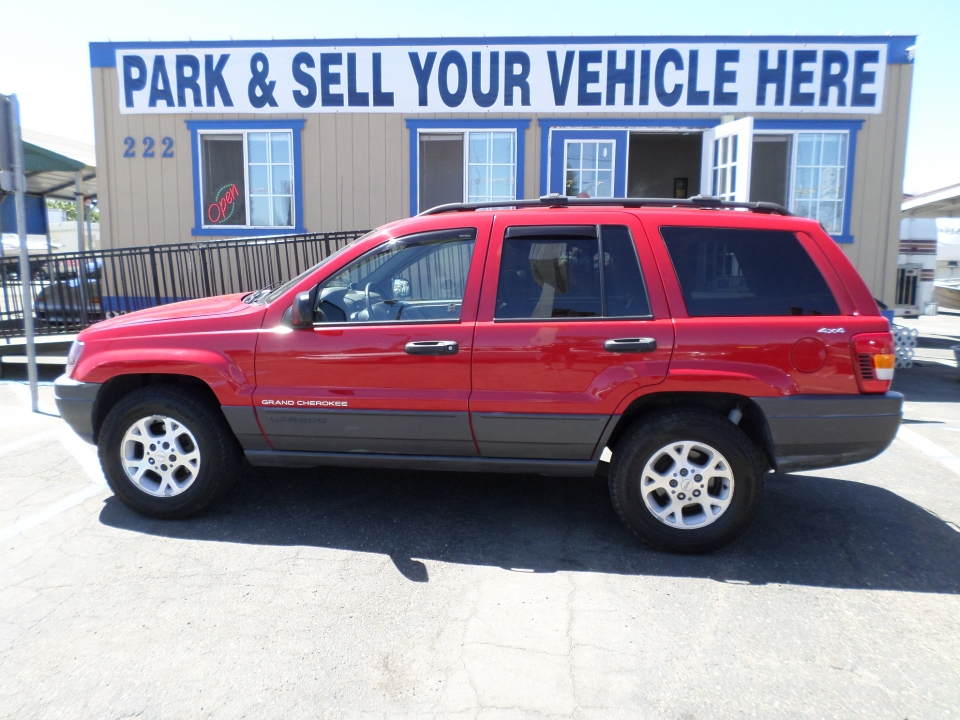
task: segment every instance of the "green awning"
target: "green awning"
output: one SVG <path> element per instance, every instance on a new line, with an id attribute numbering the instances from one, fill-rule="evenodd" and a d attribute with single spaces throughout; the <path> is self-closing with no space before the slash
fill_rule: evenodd
<path id="1" fill-rule="evenodd" d="M 81 171 L 84 184 L 84 192 L 87 197 L 96 197 L 96 169 L 78 160 L 33 143 L 23 141 L 25 171 L 27 182 L 27 193 L 32 194 L 70 200 L 74 199 L 76 172 Z"/>

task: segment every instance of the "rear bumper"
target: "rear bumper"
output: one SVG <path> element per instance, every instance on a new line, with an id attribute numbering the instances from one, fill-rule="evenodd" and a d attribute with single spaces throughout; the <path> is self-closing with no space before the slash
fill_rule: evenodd
<path id="1" fill-rule="evenodd" d="M 73 380 L 63 374 L 55 380 L 54 386 L 55 400 L 61 418 L 83 439 L 90 444 L 94 443 L 94 426 L 93 417 L 94 405 L 101 386 L 99 383 L 84 383 Z"/>
<path id="2" fill-rule="evenodd" d="M 901 423 L 903 398 L 900 393 L 889 392 L 881 395 L 814 396 L 807 395 L 784 398 L 752 398 L 766 415 L 771 437 L 776 471 L 783 472 L 816 469 L 844 465 L 866 461 L 882 453 L 894 439 Z"/>

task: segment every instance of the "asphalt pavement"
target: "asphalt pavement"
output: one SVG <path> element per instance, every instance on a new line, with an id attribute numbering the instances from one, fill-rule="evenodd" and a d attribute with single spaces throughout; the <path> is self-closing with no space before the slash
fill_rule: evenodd
<path id="1" fill-rule="evenodd" d="M 530 717 L 631 718 L 828 717 L 947 718 L 960 716 L 960 386 L 946 358 L 898 372 L 895 387 L 907 395 L 905 423 L 889 451 L 871 462 L 839 469 L 769 478 L 759 519 L 740 541 L 715 555 L 689 557 L 658 553 L 638 543 L 618 524 L 603 479 L 345 470 L 295 471 L 245 468 L 231 497 L 202 516 L 179 522 L 148 521 L 126 509 L 105 489 L 93 448 L 76 438 L 56 415 L 50 386 L 41 387 L 41 415 L 29 413 L 24 385 L 0 382 L 0 718 Z"/>

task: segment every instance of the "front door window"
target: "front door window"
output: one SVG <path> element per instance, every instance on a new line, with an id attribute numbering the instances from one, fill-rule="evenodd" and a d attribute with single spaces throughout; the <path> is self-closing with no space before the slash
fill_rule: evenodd
<path id="1" fill-rule="evenodd" d="M 466 283 L 476 239 L 476 229 L 470 228 L 423 233 L 393 240 L 371 251 L 322 284 L 318 291 L 317 319 L 324 323 L 341 323 L 459 321 Z"/>

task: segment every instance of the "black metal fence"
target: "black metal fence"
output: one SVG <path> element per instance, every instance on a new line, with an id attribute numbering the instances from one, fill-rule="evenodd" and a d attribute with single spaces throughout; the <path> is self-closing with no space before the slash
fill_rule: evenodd
<path id="1" fill-rule="evenodd" d="M 255 290 L 294 277 L 360 236 L 362 230 L 188 243 L 157 246 L 30 256 L 30 266 L 36 334 L 41 335 L 73 333 L 107 317 L 182 300 Z M 0 257 L 0 338 L 20 336 L 25 332 L 19 258 Z"/>

